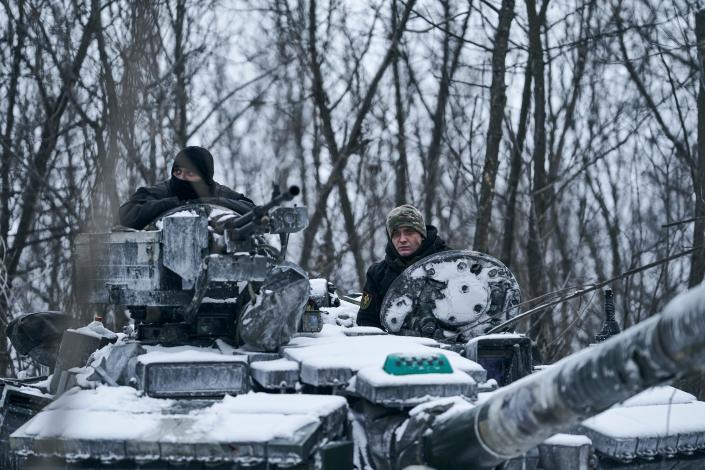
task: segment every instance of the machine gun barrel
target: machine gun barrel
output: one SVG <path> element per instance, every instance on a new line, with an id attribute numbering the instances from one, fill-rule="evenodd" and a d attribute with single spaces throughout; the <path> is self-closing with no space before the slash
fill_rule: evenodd
<path id="1" fill-rule="evenodd" d="M 239 239 L 245 239 L 252 234 L 256 225 L 261 221 L 263 217 L 267 215 L 268 211 L 286 201 L 290 201 L 300 193 L 299 186 L 292 185 L 284 192 L 275 196 L 267 203 L 263 205 L 254 207 L 248 212 L 228 223 L 227 228 Z"/>
<path id="2" fill-rule="evenodd" d="M 598 345 L 568 357 L 545 370 L 526 377 L 500 390 L 478 406 L 435 423 L 423 443 L 424 460 L 435 468 L 491 468 L 500 463 L 523 454 L 554 434 L 566 430 L 586 418 L 601 412 L 635 394 L 653 386 L 671 381 L 690 371 L 705 369 L 705 282 L 670 302 L 661 315 L 655 316 Z"/>

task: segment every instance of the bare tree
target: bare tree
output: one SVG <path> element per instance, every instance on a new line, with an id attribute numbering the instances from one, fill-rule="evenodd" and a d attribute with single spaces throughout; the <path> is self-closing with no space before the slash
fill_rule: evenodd
<path id="1" fill-rule="evenodd" d="M 488 251 L 488 237 L 491 218 L 497 172 L 499 164 L 499 154 L 506 101 L 505 64 L 511 24 L 514 14 L 514 0 L 503 0 L 500 8 L 492 58 L 492 82 L 490 90 L 490 110 L 487 134 L 485 159 L 482 177 L 481 195 L 476 220 L 476 225 L 473 249 L 484 252 Z"/>

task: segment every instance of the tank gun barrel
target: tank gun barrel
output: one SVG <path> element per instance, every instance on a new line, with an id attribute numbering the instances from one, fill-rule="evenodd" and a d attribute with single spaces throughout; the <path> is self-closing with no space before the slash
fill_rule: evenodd
<path id="1" fill-rule="evenodd" d="M 705 369 L 705 282 L 673 300 L 665 308 L 662 314 L 653 317 L 598 345 L 568 357 L 547 369 L 524 378 L 498 391 L 486 401 L 471 409 L 436 422 L 422 444 L 424 460 L 435 468 L 491 468 L 504 461 L 523 454 L 554 434 L 566 430 L 586 418 L 601 412 L 647 388 L 673 380 L 689 371 Z"/>

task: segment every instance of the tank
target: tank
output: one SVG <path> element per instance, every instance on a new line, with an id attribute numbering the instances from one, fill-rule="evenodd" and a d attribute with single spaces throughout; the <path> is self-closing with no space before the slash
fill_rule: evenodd
<path id="1" fill-rule="evenodd" d="M 130 311 L 135 327 L 112 333 L 99 320 L 79 328 L 58 312 L 37 312 L 14 320 L 7 331 L 17 350 L 52 369 L 50 377 L 2 380 L 0 439 L 3 468 L 192 468 L 401 469 L 414 464 L 434 468 L 573 469 L 692 469 L 705 467 L 705 403 L 666 384 L 705 365 L 705 286 L 699 286 L 671 302 L 662 313 L 619 334 L 616 324 L 601 333 L 600 342 L 550 366 L 533 364 L 531 338 L 511 332 L 486 334 L 518 313 L 522 295 L 513 273 L 490 255 L 469 251 L 442 252 L 412 265 L 399 276 L 384 299 L 381 320 L 386 330 L 356 326 L 356 295 L 340 296 L 326 279 L 310 279 L 301 268 L 285 260 L 288 236 L 306 226 L 305 207 L 276 207 L 296 194 L 293 189 L 246 213 L 208 200 L 164 214 L 145 230 L 80 235 L 75 246 L 77 294 L 86 305 L 122 305 Z"/>

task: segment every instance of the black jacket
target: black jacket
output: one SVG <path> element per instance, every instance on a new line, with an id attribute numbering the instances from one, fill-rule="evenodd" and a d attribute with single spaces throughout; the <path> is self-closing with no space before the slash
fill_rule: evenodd
<path id="1" fill-rule="evenodd" d="M 180 200 L 172 191 L 168 180 L 151 187 L 141 187 L 119 209 L 120 225 L 140 230 L 146 226 L 160 214 L 170 209 L 187 204 L 189 200 Z M 255 204 L 248 198 L 243 195 L 224 186 L 214 182 L 213 198 L 220 198 L 224 204 L 240 212 L 247 210 Z M 207 203 L 210 199 L 204 199 Z"/>
<path id="2" fill-rule="evenodd" d="M 445 251 L 450 249 L 444 240 L 438 237 L 436 227 L 427 224 L 427 236 L 423 241 L 419 249 L 409 257 L 400 256 L 389 239 L 386 249 L 386 256 L 384 260 L 373 264 L 368 270 L 359 312 L 357 318 L 357 325 L 362 326 L 373 326 L 381 328 L 380 311 L 383 299 L 392 283 L 404 269 L 419 260 L 439 252 Z"/>

